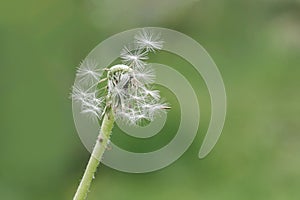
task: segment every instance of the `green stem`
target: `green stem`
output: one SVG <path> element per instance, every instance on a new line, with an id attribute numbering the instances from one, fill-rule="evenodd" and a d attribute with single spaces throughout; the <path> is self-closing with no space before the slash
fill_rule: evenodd
<path id="1" fill-rule="evenodd" d="M 107 147 L 113 126 L 114 122 L 114 117 L 111 111 L 107 114 L 105 114 L 102 124 L 100 132 L 97 140 L 92 153 L 85 171 L 82 179 L 80 183 L 73 199 L 74 200 L 82 200 L 86 199 L 90 186 L 92 180 L 103 155 L 103 154 Z"/>

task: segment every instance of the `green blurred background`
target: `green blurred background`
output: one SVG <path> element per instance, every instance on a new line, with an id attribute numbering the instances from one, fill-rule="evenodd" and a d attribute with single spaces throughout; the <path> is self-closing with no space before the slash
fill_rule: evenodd
<path id="1" fill-rule="evenodd" d="M 0 4 L 0 136 L 0 199 L 19 200 L 36 200 L 71 199 L 75 191 L 89 157 L 87 150 L 83 147 L 74 127 L 69 93 L 75 74 L 75 68 L 97 44 L 113 34 L 136 27 L 155 26 L 170 28 L 187 34 L 203 45 L 217 64 L 224 79 L 228 98 L 228 110 L 226 122 L 221 138 L 211 154 L 203 160 L 199 160 L 197 155 L 209 122 L 210 112 L 209 95 L 201 77 L 190 71 L 190 65 L 181 60 L 169 59 L 167 55 L 160 61 L 173 66 L 188 78 L 197 92 L 201 109 L 201 119 L 200 128 L 196 139 L 186 153 L 177 161 L 167 168 L 149 174 L 130 174 L 119 172 L 102 165 L 98 171 L 89 194 L 89 200 L 104 199 L 122 199 L 126 200 L 141 199 L 174 199 L 241 200 L 254 199 L 291 200 L 300 198 L 300 139 L 299 130 L 300 96 L 299 92 L 300 60 L 300 0 L 219 0 L 215 1 L 205 0 L 142 1 L 134 0 L 125 1 L 109 0 L 43 0 L 12 1 L 2 0 Z M 175 105 L 169 116 L 175 121 L 165 129 L 165 135 L 156 143 L 167 143 L 177 125 Z M 129 139 L 121 140 L 122 134 L 116 129 L 113 140 L 131 148 Z M 172 97 L 166 90 L 164 95 Z M 148 150 L 155 145 L 151 142 Z M 143 146 L 147 146 L 147 142 L 143 142 Z"/>

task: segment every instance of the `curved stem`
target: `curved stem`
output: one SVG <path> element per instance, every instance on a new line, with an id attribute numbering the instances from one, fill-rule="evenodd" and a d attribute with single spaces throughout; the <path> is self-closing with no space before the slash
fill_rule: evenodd
<path id="1" fill-rule="evenodd" d="M 80 183 L 73 199 L 74 200 L 85 200 L 89 191 L 90 185 L 98 166 L 103 154 L 107 147 L 113 126 L 114 122 L 114 117 L 112 113 L 113 112 L 109 112 L 104 116 L 100 132 L 97 140 L 92 153 L 85 171 L 82 179 Z"/>

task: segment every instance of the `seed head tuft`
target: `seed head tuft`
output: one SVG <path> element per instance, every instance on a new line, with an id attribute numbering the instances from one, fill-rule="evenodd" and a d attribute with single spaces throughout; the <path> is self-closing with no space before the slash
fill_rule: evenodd
<path id="1" fill-rule="evenodd" d="M 160 95 L 159 91 L 153 88 L 153 84 L 155 80 L 155 75 L 154 71 L 146 61 L 149 58 L 147 53 L 162 49 L 163 42 L 160 38 L 160 35 L 156 35 L 155 34 L 144 29 L 134 37 L 134 43 L 133 47 L 126 46 L 121 50 L 120 57 L 123 63 L 105 68 L 106 76 L 102 75 L 103 70 L 100 69 L 95 61 L 87 60 L 83 61 L 77 71 L 76 75 L 78 79 L 77 84 L 73 86 L 72 99 L 81 103 L 81 112 L 88 115 L 94 119 L 99 119 L 111 108 L 117 120 L 121 120 L 126 123 L 134 125 L 139 123 L 144 120 L 151 121 L 158 115 L 164 112 L 169 108 L 168 104 L 162 101 Z M 105 87 L 98 89 L 98 85 L 105 83 Z M 105 92 L 101 91 L 99 90 L 105 90 Z"/>

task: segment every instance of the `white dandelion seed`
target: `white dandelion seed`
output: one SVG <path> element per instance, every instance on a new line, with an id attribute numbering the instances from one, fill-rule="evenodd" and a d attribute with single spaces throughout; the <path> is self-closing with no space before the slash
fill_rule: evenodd
<path id="1" fill-rule="evenodd" d="M 143 52 L 143 50 L 141 49 L 135 49 L 131 50 L 129 47 L 125 46 L 121 51 L 121 55 L 120 56 L 124 64 L 125 64 L 132 67 L 133 68 L 139 69 L 143 69 L 146 63 L 144 62 L 148 59 L 147 52 Z"/>
<path id="2" fill-rule="evenodd" d="M 153 90 L 145 88 L 143 90 L 145 96 L 149 96 L 148 95 L 153 98 L 153 99 L 158 100 L 160 99 L 160 95 L 158 90 Z"/>
<path id="3" fill-rule="evenodd" d="M 98 98 L 97 95 L 98 91 L 96 90 L 89 92 L 87 90 L 81 89 L 83 88 L 77 85 L 74 85 L 73 88 L 71 96 L 73 100 L 74 100 L 80 103 L 81 105 L 81 113 L 86 114 L 91 118 L 93 119 L 97 118 L 100 119 L 103 111 L 103 106 L 104 98 L 102 97 Z"/>
<path id="4" fill-rule="evenodd" d="M 153 52 L 154 52 L 157 50 L 161 50 L 163 46 L 163 41 L 161 38 L 160 34 L 156 34 L 156 35 L 152 32 L 145 29 L 144 29 L 138 33 L 135 37 L 135 41 L 134 41 L 137 46 L 141 49 L 146 49 L 146 51 Z"/>
<path id="5" fill-rule="evenodd" d="M 145 68 L 138 70 L 135 71 L 134 75 L 137 80 L 142 83 L 146 84 L 150 84 L 154 83 L 155 79 L 155 73 L 153 69 L 152 70 L 151 66 L 147 65 Z"/>
<path id="6" fill-rule="evenodd" d="M 94 60 L 84 60 L 80 65 L 78 69 L 77 68 L 77 72 L 76 76 L 78 77 L 80 83 L 84 85 L 92 85 L 98 82 L 99 81 L 102 74 L 101 71 L 102 73 L 101 69 L 98 68 L 98 65 L 96 61 Z"/>
<path id="7" fill-rule="evenodd" d="M 76 101 L 80 101 L 80 102 L 86 97 L 88 93 L 79 86 L 78 85 L 74 85 L 72 88 L 72 92 L 71 95 L 72 99 Z"/>
<path id="8" fill-rule="evenodd" d="M 98 98 L 94 96 L 93 97 L 85 99 L 82 103 L 82 109 L 81 113 L 86 114 L 91 118 L 95 120 L 96 119 L 101 119 L 102 114 L 103 110 L 101 106 L 104 100 L 103 98 Z"/>

